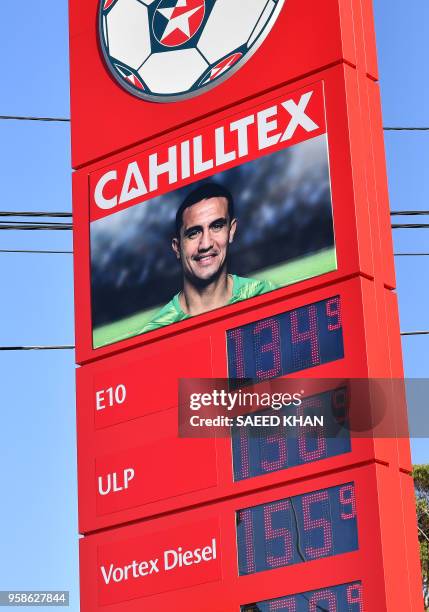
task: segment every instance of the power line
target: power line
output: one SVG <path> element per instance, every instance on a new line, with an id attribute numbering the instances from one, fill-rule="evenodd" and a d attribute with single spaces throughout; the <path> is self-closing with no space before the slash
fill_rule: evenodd
<path id="1" fill-rule="evenodd" d="M 429 131 L 429 127 L 383 127 L 383 130 L 388 131 Z"/>
<path id="2" fill-rule="evenodd" d="M 70 118 L 56 117 L 49 117 L 27 116 L 4 115 L 0 115 L 0 120 L 32 121 L 51 122 L 65 122 L 69 123 L 71 121 Z M 382 129 L 388 131 L 429 131 L 429 127 L 401 126 L 387 126 Z"/>
<path id="3" fill-rule="evenodd" d="M 0 230 L 71 230 L 74 226 L 70 223 L 42 223 L 20 222 L 14 222 L 4 223 L 0 222 Z"/>
<path id="4" fill-rule="evenodd" d="M 53 122 L 70 122 L 70 118 L 47 117 L 23 116 L 0 115 L 0 120 L 6 120 L 29 121 Z"/>
<path id="5" fill-rule="evenodd" d="M 73 230 L 73 223 L 48 223 L 50 222 L 43 223 L 21 222 L 10 222 L 6 223 L 0 222 L 0 230 Z M 429 228 L 429 223 L 422 223 L 420 224 L 392 224 L 391 229 L 420 229 Z"/>
<path id="6" fill-rule="evenodd" d="M 5 211 L 0 211 L 0 217 L 41 217 L 64 218 L 71 218 L 73 213 L 63 212 L 35 211 L 27 212 Z"/>
<path id="7" fill-rule="evenodd" d="M 44 250 L 12 250 L 0 249 L 0 253 L 17 253 L 40 254 L 73 254 L 73 251 L 66 251 Z M 394 253 L 394 256 L 429 256 L 429 253 Z"/>
<path id="8" fill-rule="evenodd" d="M 64 218 L 72 218 L 72 212 L 44 211 L 0 211 L 0 217 L 41 217 Z M 429 215 L 429 210 L 393 210 L 389 212 L 391 216 L 408 216 L 423 215 L 421 216 Z"/>
<path id="9" fill-rule="evenodd" d="M 424 216 L 429 215 L 429 211 L 425 211 L 413 210 L 409 211 L 403 210 L 399 210 L 397 211 L 391 211 L 390 214 L 392 216 L 411 216 L 422 215 Z"/>
<path id="10" fill-rule="evenodd" d="M 34 345 L 32 346 L 0 346 L 0 351 L 18 351 L 25 350 L 23 351 L 32 350 L 72 350 L 76 349 L 74 345 L 48 345 L 44 346 L 40 345 Z"/>
<path id="11" fill-rule="evenodd" d="M 73 254 L 73 251 L 47 250 L 16 250 L 0 249 L 0 253 L 17 253 L 38 254 Z"/>
<path id="12" fill-rule="evenodd" d="M 72 226 L 72 224 L 70 223 L 51 222 L 47 221 L 42 223 L 42 222 L 39 223 L 31 221 L 10 221 L 4 222 L 0 221 L 1 226 L 2 225 L 13 225 L 26 226 L 41 225 L 49 227 L 50 226 Z"/>
<path id="13" fill-rule="evenodd" d="M 423 223 L 421 224 L 393 224 L 391 225 L 392 229 L 418 229 L 429 228 L 429 223 Z"/>
<path id="14" fill-rule="evenodd" d="M 403 336 L 408 336 L 425 335 L 429 335 L 429 330 L 424 330 L 426 331 L 419 331 L 401 332 L 400 335 Z"/>
<path id="15" fill-rule="evenodd" d="M 73 251 L 51 250 L 31 250 L 9 249 L 0 249 L 0 253 L 11 253 L 34 254 L 73 254 Z M 407 256 L 429 256 L 429 252 L 427 253 L 394 253 L 394 257 Z"/>
<path id="16" fill-rule="evenodd" d="M 76 346 L 72 345 L 30 345 L 26 346 L 0 346 L 0 351 L 18 351 L 41 350 L 74 350 Z M 419 331 L 401 332 L 400 335 L 403 336 L 429 335 L 429 330 L 425 331 Z"/>

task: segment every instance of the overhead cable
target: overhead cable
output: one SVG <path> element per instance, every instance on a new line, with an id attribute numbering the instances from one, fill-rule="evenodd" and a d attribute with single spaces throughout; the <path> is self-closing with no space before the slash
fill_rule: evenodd
<path id="1" fill-rule="evenodd" d="M 401 332 L 400 335 L 403 336 L 410 336 L 425 335 L 429 335 L 429 330 L 425 330 L 423 331 L 417 331 Z"/>
<path id="2" fill-rule="evenodd" d="M 0 115 L 0 120 L 6 120 L 29 121 L 53 122 L 70 122 L 70 118 L 52 117 L 46 117 L 24 116 L 2 115 Z"/>
<path id="3" fill-rule="evenodd" d="M 75 350 L 75 345 L 36 345 L 32 346 L 0 346 L 0 351 L 26 351 L 57 350 Z M 420 331 L 418 332 L 401 332 L 400 336 L 429 335 L 429 331 Z"/>
<path id="4" fill-rule="evenodd" d="M 24 350 L 22 351 L 35 350 L 74 350 L 76 346 L 72 345 L 35 345 L 31 346 L 0 346 L 0 351 L 19 351 Z"/>
<path id="5" fill-rule="evenodd" d="M 0 217 L 41 217 L 64 218 L 72 218 L 72 212 L 44 211 L 0 211 Z M 408 216 L 423 215 L 421 216 L 429 215 L 429 210 L 393 210 L 389 212 L 391 216 Z"/>
<path id="6" fill-rule="evenodd" d="M 57 250 L 34 250 L 12 249 L 0 249 L 0 253 L 12 253 L 35 254 L 73 254 L 73 251 Z M 394 253 L 394 257 L 409 256 L 429 256 L 429 252 L 426 253 L 422 252 L 420 253 Z"/>
<path id="7" fill-rule="evenodd" d="M 69 123 L 71 118 L 55 117 L 24 116 L 6 115 L 0 115 L 0 120 L 7 120 L 30 121 L 53 122 L 65 122 Z M 403 126 L 387 126 L 382 128 L 386 131 L 429 131 L 429 127 Z"/>
<path id="8" fill-rule="evenodd" d="M 392 229 L 416 229 L 429 228 L 429 223 L 422 223 L 420 224 L 393 224 L 391 225 Z"/>
<path id="9" fill-rule="evenodd" d="M 7 222 L 9 223 L 0 222 L 0 230 L 73 230 L 73 223 L 48 223 L 50 222 L 43 223 L 21 222 Z M 420 224 L 391 224 L 392 229 L 418 229 L 429 228 L 429 223 L 424 223 Z"/>
<path id="10" fill-rule="evenodd" d="M 37 254 L 73 254 L 73 251 L 50 250 L 22 250 L 14 249 L 16 250 L 8 249 L 0 249 L 0 253 L 16 253 Z"/>
<path id="11" fill-rule="evenodd" d="M 0 217 L 41 217 L 64 218 L 72 218 L 72 213 L 68 212 L 31 211 L 26 212 L 22 211 L 16 212 L 18 211 L 0 211 Z"/>
<path id="12" fill-rule="evenodd" d="M 388 131 L 429 131 L 429 127 L 383 127 L 383 130 Z"/>
<path id="13" fill-rule="evenodd" d="M 409 211 L 403 210 L 397 210 L 395 211 L 391 211 L 390 214 L 392 216 L 413 216 L 420 215 L 424 216 L 429 215 L 429 210 L 427 211 L 413 210 Z"/>
<path id="14" fill-rule="evenodd" d="M 0 230 L 71 230 L 74 226 L 70 223 L 47 223 L 15 222 L 17 223 L 12 222 L 4 223 L 0 222 Z"/>

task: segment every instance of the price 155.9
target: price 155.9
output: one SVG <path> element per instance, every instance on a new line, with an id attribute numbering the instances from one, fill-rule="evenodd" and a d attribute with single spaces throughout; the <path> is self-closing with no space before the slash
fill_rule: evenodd
<path id="1" fill-rule="evenodd" d="M 239 575 L 246 575 L 336 555 L 356 550 L 358 545 L 355 488 L 353 482 L 342 485 L 323 489 L 313 492 L 244 509 L 237 512 L 237 536 Z"/>

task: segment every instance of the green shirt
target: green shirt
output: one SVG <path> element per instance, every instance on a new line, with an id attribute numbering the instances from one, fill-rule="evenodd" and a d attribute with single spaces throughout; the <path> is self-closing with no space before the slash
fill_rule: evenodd
<path id="1" fill-rule="evenodd" d="M 233 285 L 232 297 L 227 304 L 233 304 L 246 299 L 260 295 L 273 290 L 277 288 L 275 284 L 269 281 L 250 279 L 232 275 Z M 182 309 L 179 302 L 179 292 L 159 311 L 156 314 L 138 333 L 145 333 L 192 317 L 185 313 Z"/>

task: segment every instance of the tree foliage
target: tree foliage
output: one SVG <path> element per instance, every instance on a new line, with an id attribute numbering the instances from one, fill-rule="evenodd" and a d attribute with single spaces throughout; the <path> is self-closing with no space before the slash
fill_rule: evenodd
<path id="1" fill-rule="evenodd" d="M 420 548 L 420 556 L 422 568 L 423 591 L 424 595 L 425 609 L 429 611 L 429 464 L 423 465 L 414 465 L 413 474 L 416 498 L 417 513 L 419 533 L 418 533 Z"/>

